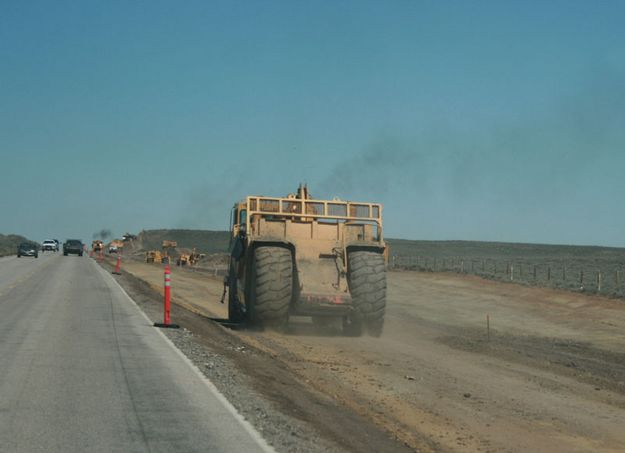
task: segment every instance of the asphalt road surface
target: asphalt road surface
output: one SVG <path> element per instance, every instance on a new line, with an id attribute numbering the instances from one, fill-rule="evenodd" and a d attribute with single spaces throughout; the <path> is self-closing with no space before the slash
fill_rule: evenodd
<path id="1" fill-rule="evenodd" d="M 99 451 L 108 452 L 170 452 L 273 451 L 253 429 L 146 318 L 109 275 L 90 258 L 46 253 L 37 259 L 9 257 L 0 259 L 0 451 L 15 452 Z"/>

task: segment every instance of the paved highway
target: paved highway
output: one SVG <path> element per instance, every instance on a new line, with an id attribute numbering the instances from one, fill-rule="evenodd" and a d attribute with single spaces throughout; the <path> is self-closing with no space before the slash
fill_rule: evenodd
<path id="1" fill-rule="evenodd" d="M 9 257 L 0 259 L 0 451 L 13 452 L 157 452 L 232 452 L 253 452 L 272 451 L 260 437 L 187 361 L 149 321 L 108 274 L 89 258 L 46 253 L 38 259 Z"/>

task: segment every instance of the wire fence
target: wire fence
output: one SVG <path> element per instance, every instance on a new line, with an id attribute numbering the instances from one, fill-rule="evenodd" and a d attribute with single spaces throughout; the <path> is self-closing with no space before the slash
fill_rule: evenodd
<path id="1" fill-rule="evenodd" d="M 488 279 L 501 281 L 514 282 L 527 285 L 557 288 L 580 292 L 599 294 L 612 297 L 625 298 L 625 263 L 599 260 L 582 260 L 569 259 L 565 261 L 544 259 L 539 261 L 528 259 L 507 260 L 486 258 L 449 257 L 407 256 L 392 256 L 388 263 L 391 270 L 411 270 L 425 272 L 451 272 L 474 275 Z"/>

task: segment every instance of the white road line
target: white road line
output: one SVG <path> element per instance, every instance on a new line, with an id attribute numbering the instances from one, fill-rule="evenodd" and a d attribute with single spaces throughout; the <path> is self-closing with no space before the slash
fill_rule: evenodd
<path id="1" fill-rule="evenodd" d="M 159 328 L 154 328 L 161 337 L 170 347 L 189 367 L 200 379 L 206 386 L 209 390 L 233 416 L 258 444 L 265 453 L 277 453 L 259 433 L 237 410 L 229 401 L 187 356 L 181 351 L 174 344 Z M 135 307 L 141 315 L 145 318 L 149 325 L 153 325 L 153 322 L 127 293 L 121 285 L 101 266 L 92 261 L 92 262 L 105 277 L 114 283 L 125 296 Z"/>

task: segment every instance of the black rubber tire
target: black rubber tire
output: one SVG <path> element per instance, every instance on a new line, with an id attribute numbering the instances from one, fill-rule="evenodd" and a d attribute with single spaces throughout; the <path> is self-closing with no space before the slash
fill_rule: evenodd
<path id="1" fill-rule="evenodd" d="M 386 268 L 383 254 L 371 251 L 354 251 L 349 253 L 349 275 L 348 282 L 354 308 L 354 313 L 350 315 L 348 333 L 358 334 L 364 324 L 370 335 L 378 337 L 382 334 L 386 304 Z"/>
<path id="2" fill-rule="evenodd" d="M 261 246 L 256 249 L 254 253 L 252 268 L 250 316 L 252 323 L 256 325 L 278 327 L 283 326 L 288 321 L 288 311 L 292 299 L 293 283 L 293 267 L 291 251 L 287 248 L 271 246 Z"/>
<path id="3" fill-rule="evenodd" d="M 232 262 L 229 267 L 228 282 L 228 321 L 235 323 L 240 323 L 245 321 L 245 313 L 237 295 L 237 287 L 236 266 Z"/>
<path id="4" fill-rule="evenodd" d="M 324 316 L 312 316 L 311 319 L 313 324 L 318 327 L 323 328 L 327 327 L 329 325 L 332 318 Z"/>
<path id="5" fill-rule="evenodd" d="M 245 313 L 243 312 L 239 302 L 237 302 L 234 295 L 229 294 L 228 299 L 229 297 L 228 304 L 228 318 L 229 322 L 236 323 L 241 323 L 245 321 Z"/>

